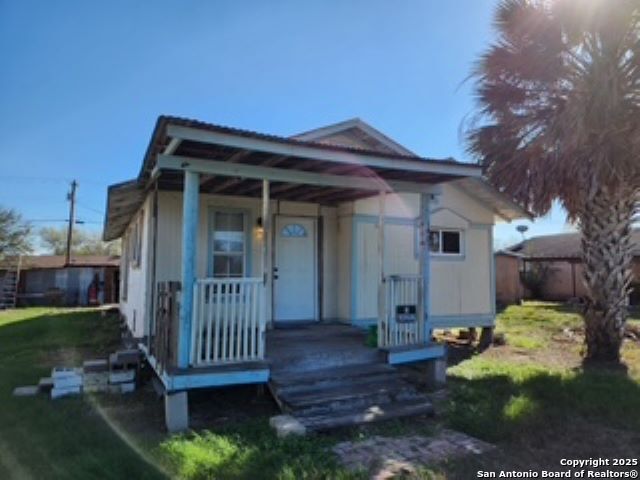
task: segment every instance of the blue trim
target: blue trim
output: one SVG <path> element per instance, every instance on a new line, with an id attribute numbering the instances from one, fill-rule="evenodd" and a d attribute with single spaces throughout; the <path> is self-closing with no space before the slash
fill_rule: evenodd
<path id="1" fill-rule="evenodd" d="M 146 346 L 140 343 L 138 347 L 144 354 L 149 364 L 154 370 L 159 378 L 162 382 L 167 392 L 186 390 L 197 388 L 216 387 L 221 386 L 247 384 L 264 383 L 268 381 L 270 374 L 270 368 L 254 370 L 227 372 L 213 372 L 201 373 L 196 369 L 191 369 L 189 373 L 180 375 L 171 375 L 166 373 L 166 371 L 160 371 L 155 357 L 148 353 Z"/>
<path id="2" fill-rule="evenodd" d="M 491 313 L 485 313 L 483 314 L 479 313 L 477 314 L 455 315 L 439 315 L 431 317 L 431 328 L 459 328 L 482 327 L 489 327 L 495 325 L 495 315 Z"/>
<path id="3" fill-rule="evenodd" d="M 178 345 L 178 366 L 185 369 L 189 364 L 192 323 L 193 287 L 196 276 L 196 265 L 197 243 L 199 216 L 199 173 L 187 170 L 184 175 L 182 238 L 181 291 L 182 291 L 180 305 Z"/>
<path id="4" fill-rule="evenodd" d="M 416 219 L 414 218 L 399 217 L 385 216 L 384 221 L 385 225 L 406 225 L 411 226 L 416 224 Z M 377 215 L 359 214 L 353 214 L 352 217 L 355 221 L 363 223 L 378 224 L 379 219 Z"/>
<path id="5" fill-rule="evenodd" d="M 433 344 L 417 349 L 408 350 L 393 352 L 395 351 L 389 351 L 387 355 L 387 362 L 392 365 L 395 365 L 440 358 L 444 357 L 446 351 L 445 346 L 441 345 Z"/>
<path id="6" fill-rule="evenodd" d="M 253 212 L 249 209 L 230 207 L 212 205 L 208 207 L 207 231 L 207 277 L 213 277 L 213 231 L 215 224 L 214 218 L 215 212 L 232 213 L 243 213 L 245 223 L 244 227 L 245 233 L 244 270 L 244 277 L 253 277 L 252 260 L 253 245 L 252 242 L 253 237 L 252 232 L 252 227 L 254 224 Z"/>
<path id="7" fill-rule="evenodd" d="M 198 373 L 196 369 L 192 369 L 192 373 L 180 375 L 168 376 L 168 391 L 175 391 L 199 388 L 216 387 L 234 385 L 255 384 L 268 382 L 270 374 L 270 370 L 266 367 L 265 369 L 240 371 L 235 372 L 205 373 Z"/>

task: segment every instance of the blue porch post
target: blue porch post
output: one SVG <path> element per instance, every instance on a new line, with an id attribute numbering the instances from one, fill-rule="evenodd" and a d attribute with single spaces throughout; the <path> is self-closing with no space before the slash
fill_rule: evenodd
<path id="1" fill-rule="evenodd" d="M 182 269 L 181 273 L 182 291 L 180 307 L 179 326 L 178 367 L 185 368 L 189 367 L 190 357 L 193 299 L 193 287 L 195 282 L 196 270 L 197 237 L 199 216 L 199 173 L 185 170 L 184 175 L 183 208 L 182 241 Z"/>
<path id="2" fill-rule="evenodd" d="M 430 203 L 431 195 L 423 193 L 420 197 L 420 208 L 421 232 L 420 237 L 421 241 L 420 250 L 420 271 L 423 286 L 422 291 L 422 296 L 424 335 L 424 343 L 431 343 L 430 308 L 430 247 L 429 243 L 430 217 Z"/>

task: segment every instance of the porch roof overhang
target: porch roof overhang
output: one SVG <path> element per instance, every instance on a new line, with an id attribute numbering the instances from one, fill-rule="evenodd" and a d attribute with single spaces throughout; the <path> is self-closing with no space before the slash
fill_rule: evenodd
<path id="1" fill-rule="evenodd" d="M 200 172 L 200 193 L 206 193 L 260 197 L 263 178 L 271 182 L 270 196 L 277 200 L 304 201 L 330 205 L 373 195 L 380 191 L 434 193 L 434 185 L 462 178 L 482 178 L 480 165 L 458 162 L 452 159 L 431 159 L 410 155 L 386 153 L 263 134 L 180 118 L 161 116 L 158 120 L 137 179 L 109 187 L 104 235 L 105 241 L 117 238 L 123 234 L 133 215 L 140 207 L 148 191 L 155 182 L 160 190 L 182 190 L 184 170 Z"/>

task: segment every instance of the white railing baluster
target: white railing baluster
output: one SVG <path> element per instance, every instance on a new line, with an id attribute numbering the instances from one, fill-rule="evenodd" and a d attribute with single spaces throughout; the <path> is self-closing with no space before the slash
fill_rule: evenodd
<path id="1" fill-rule="evenodd" d="M 423 341 L 424 306 L 421 305 L 422 279 L 417 275 L 392 275 L 385 278 L 385 284 L 386 311 L 383 317 L 384 321 L 381 325 L 383 331 L 378 333 L 381 339 L 382 346 L 390 347 L 415 344 Z M 417 318 L 415 322 L 397 322 L 396 314 L 398 305 L 415 305 Z"/>
<path id="2" fill-rule="evenodd" d="M 258 319 L 258 303 L 257 301 L 259 297 L 259 285 L 256 284 L 252 284 L 251 307 L 251 333 L 250 344 L 251 342 L 250 350 L 252 358 L 257 357 L 256 347 L 257 341 Z"/>
<path id="3" fill-rule="evenodd" d="M 193 291 L 194 305 L 191 345 L 191 365 L 196 366 L 204 366 L 264 359 L 265 319 L 263 304 L 263 292 L 264 286 L 262 278 L 226 278 L 222 279 L 208 278 L 196 280 Z"/>
<path id="4" fill-rule="evenodd" d="M 216 310 L 215 323 L 215 331 L 214 348 L 213 357 L 212 361 L 215 362 L 219 361 L 221 352 L 220 353 L 221 339 L 221 329 L 222 307 L 222 288 L 220 284 L 211 284 L 215 291 L 216 304 L 215 306 Z"/>
<path id="5" fill-rule="evenodd" d="M 243 344 L 244 326 L 244 312 L 245 302 L 244 297 L 245 283 L 241 283 L 239 286 L 238 298 L 239 297 L 238 301 L 237 328 L 236 355 L 237 360 L 245 360 L 243 351 L 241 348 Z"/>
<path id="6" fill-rule="evenodd" d="M 205 362 L 211 362 L 211 352 L 212 350 L 211 345 L 213 333 L 212 331 L 213 323 L 214 304 L 213 285 L 209 284 L 206 284 L 201 287 L 205 292 L 205 299 L 208 299 L 206 312 L 207 310 L 206 320 L 207 324 L 206 333 L 206 342 L 204 358 Z"/>

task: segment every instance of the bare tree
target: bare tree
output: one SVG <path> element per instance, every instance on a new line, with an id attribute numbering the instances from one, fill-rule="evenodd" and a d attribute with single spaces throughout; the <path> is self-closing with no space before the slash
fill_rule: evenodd
<path id="1" fill-rule="evenodd" d="M 74 232 L 71 251 L 75 254 L 82 255 L 120 255 L 120 241 L 105 242 L 101 240 L 101 236 L 96 233 L 88 232 L 74 228 Z M 64 255 L 66 248 L 67 236 L 67 232 L 66 228 L 45 227 L 39 231 L 40 241 L 42 245 L 50 254 L 59 255 Z"/>
<path id="2" fill-rule="evenodd" d="M 31 227 L 29 223 L 25 221 L 17 211 L 8 208 L 0 207 L 0 258 L 27 253 L 31 252 L 31 244 L 30 239 Z"/>

